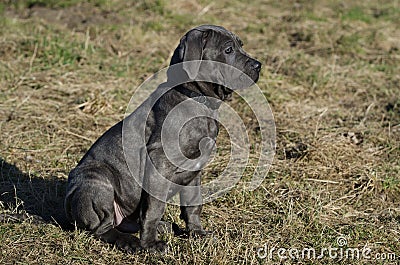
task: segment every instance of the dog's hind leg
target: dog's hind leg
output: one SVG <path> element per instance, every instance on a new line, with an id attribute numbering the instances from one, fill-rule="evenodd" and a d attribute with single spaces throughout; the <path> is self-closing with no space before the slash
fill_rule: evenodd
<path id="1" fill-rule="evenodd" d="M 125 251 L 132 253 L 140 249 L 139 239 L 129 234 L 118 231 L 115 227 L 114 190 L 111 184 L 97 179 L 88 179 L 76 185 L 70 191 L 67 195 L 65 204 L 67 212 L 71 221 L 75 222 L 78 227 L 88 230 L 94 234 L 95 236 L 108 243 L 114 244 L 119 248 Z"/>

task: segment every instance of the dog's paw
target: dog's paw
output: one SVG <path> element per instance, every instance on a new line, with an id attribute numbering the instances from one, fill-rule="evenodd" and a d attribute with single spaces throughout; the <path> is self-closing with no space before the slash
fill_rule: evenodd
<path id="1" fill-rule="evenodd" d="M 142 250 L 142 248 L 140 244 L 140 240 L 136 237 L 129 235 L 123 236 L 118 238 L 115 243 L 116 247 L 121 250 L 129 254 L 133 254 L 137 252 Z"/>
<path id="2" fill-rule="evenodd" d="M 115 245 L 117 248 L 128 253 L 132 254 L 141 250 L 142 249 L 139 238 L 127 233 L 123 233 L 114 228 L 110 229 L 104 233 L 97 235 L 96 236 L 105 242 Z"/>
<path id="3" fill-rule="evenodd" d="M 166 242 L 161 240 L 159 240 L 149 243 L 142 243 L 141 246 L 145 249 L 151 252 L 160 252 L 165 253 L 167 250 L 167 244 Z"/>

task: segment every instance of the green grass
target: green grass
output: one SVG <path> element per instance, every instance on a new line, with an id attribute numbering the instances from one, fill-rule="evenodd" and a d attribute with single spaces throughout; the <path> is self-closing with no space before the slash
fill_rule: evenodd
<path id="1" fill-rule="evenodd" d="M 165 8 L 165 1 L 163 0 L 144 0 L 146 1 L 141 1 L 138 7 L 142 10 L 153 14 L 154 13 L 158 15 L 165 15 L 166 11 L 167 12 Z"/>
<path id="2" fill-rule="evenodd" d="M 39 65 L 43 66 L 45 70 L 49 69 L 53 67 L 78 64 L 80 60 L 82 60 L 84 51 L 84 47 L 80 44 L 72 42 L 65 42 L 65 38 L 60 38 L 57 36 L 46 36 L 39 40 L 36 40 L 32 42 L 22 43 L 22 50 L 25 46 L 27 50 L 31 51 L 33 46 L 39 54 L 38 58 L 40 59 Z M 33 54 L 28 54 L 25 56 L 33 56 Z"/>
<path id="3" fill-rule="evenodd" d="M 219 1 L 114 1 L 38 0 L 34 1 L 2 1 L 0 7 L 0 215 L 26 212 L 41 215 L 49 224 L 38 223 L 33 219 L 0 221 L 0 264 L 280 264 L 395 264 L 396 261 L 346 260 L 280 260 L 277 256 L 271 261 L 257 257 L 257 249 L 266 245 L 289 249 L 311 247 L 318 249 L 337 246 L 336 239 L 340 236 L 347 238 L 349 247 L 370 247 L 374 253 L 396 253 L 399 257 L 400 203 L 400 102 L 398 90 L 400 65 L 398 54 L 399 5 L 394 1 L 373 2 L 355 1 L 348 3 L 329 0 L 317 1 Z M 277 151 L 272 167 L 259 188 L 251 192 L 238 185 L 225 196 L 203 206 L 202 222 L 206 229 L 214 231 L 213 236 L 203 239 L 180 239 L 167 234 L 161 237 L 168 241 L 169 251 L 166 255 L 146 253 L 128 255 L 79 230 L 65 230 L 51 223 L 52 217 L 61 222 L 67 175 L 94 141 L 106 130 L 122 118 L 130 98 L 137 87 L 152 74 L 167 66 L 172 52 L 185 32 L 195 25 L 211 23 L 222 25 L 238 34 L 245 43 L 244 49 L 263 63 L 259 86 L 272 108 L 277 129 Z M 234 95 L 230 102 L 249 129 L 253 155 L 258 151 L 256 121 L 243 100 Z M 204 172 L 204 180 L 218 176 L 226 163 L 230 144 L 226 133 L 222 130 L 218 140 L 219 156 Z M 168 205 L 164 218 L 183 226 L 178 207 Z M 257 160 L 252 156 L 244 178 L 249 180 Z"/>
<path id="4" fill-rule="evenodd" d="M 365 8 L 361 7 L 354 7 L 349 10 L 343 13 L 341 18 L 344 20 L 348 20 L 361 21 L 368 23 L 372 23 L 371 22 L 373 18 L 372 17 Z"/>

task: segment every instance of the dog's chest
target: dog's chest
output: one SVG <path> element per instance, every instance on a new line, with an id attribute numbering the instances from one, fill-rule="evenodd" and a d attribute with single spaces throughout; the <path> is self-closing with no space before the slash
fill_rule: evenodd
<path id="1" fill-rule="evenodd" d="M 179 146 L 183 154 L 187 157 L 192 159 L 197 157 L 205 151 L 208 153 L 213 149 L 218 133 L 217 111 L 204 111 L 191 119 L 184 125 L 180 131 L 179 136 Z"/>
<path id="2" fill-rule="evenodd" d="M 201 156 L 201 163 L 205 162 L 213 149 L 218 133 L 218 110 L 211 108 L 205 104 L 192 99 L 187 99 L 183 101 L 178 101 L 168 102 L 172 97 L 166 97 L 161 100 L 155 111 L 154 116 L 156 118 L 155 129 L 149 143 L 157 142 L 162 144 L 157 146 L 161 147 L 168 158 L 176 158 L 177 164 L 181 164 L 186 159 L 196 159 Z"/>

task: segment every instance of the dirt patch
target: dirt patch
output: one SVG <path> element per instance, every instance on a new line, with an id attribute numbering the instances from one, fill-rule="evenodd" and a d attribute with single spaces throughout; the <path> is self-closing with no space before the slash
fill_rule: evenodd
<path id="1" fill-rule="evenodd" d="M 110 25 L 134 23 L 133 19 L 120 17 L 115 10 L 108 10 L 89 3 L 80 3 L 65 8 L 49 7 L 36 4 L 23 9 L 9 9 L 6 11 L 6 15 L 12 17 L 16 17 L 20 19 L 36 19 L 40 20 L 44 23 L 57 24 L 72 30 L 85 32 L 89 27 Z"/>

